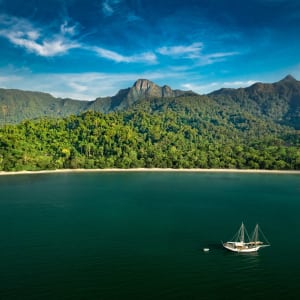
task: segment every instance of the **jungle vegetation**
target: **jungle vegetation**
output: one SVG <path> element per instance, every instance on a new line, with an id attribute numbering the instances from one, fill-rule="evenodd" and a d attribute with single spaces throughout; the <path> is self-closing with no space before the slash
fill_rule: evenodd
<path id="1" fill-rule="evenodd" d="M 300 131 L 293 127 L 276 122 L 268 115 L 258 115 L 241 107 L 239 103 L 224 104 L 205 96 L 183 96 L 164 99 L 158 98 L 138 100 L 128 109 L 106 113 L 91 110 L 77 115 L 71 115 L 61 118 L 55 118 L 47 117 L 23 121 L 17 124 L 5 124 L 0 127 L 0 171 L 6 171 L 63 169 L 64 168 L 176 168 L 220 168 L 300 170 Z"/>

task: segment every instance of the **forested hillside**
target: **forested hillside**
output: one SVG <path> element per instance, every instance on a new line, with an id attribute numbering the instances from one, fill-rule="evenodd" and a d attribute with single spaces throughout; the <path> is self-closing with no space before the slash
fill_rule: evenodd
<path id="1" fill-rule="evenodd" d="M 219 98 L 215 100 L 205 96 L 183 96 L 167 98 L 155 98 L 136 101 L 129 109 L 106 114 L 93 111 L 86 112 L 81 115 L 55 119 L 46 118 L 35 120 L 27 120 L 15 125 L 5 125 L 0 128 L 0 170 L 10 171 L 15 170 L 32 170 L 70 168 L 132 168 L 136 167 L 205 168 L 230 168 L 281 169 L 300 170 L 300 135 L 298 131 L 291 127 L 276 123 L 267 115 L 256 115 L 243 109 L 237 102 L 229 106 L 221 103 Z"/>
<path id="2" fill-rule="evenodd" d="M 10 90 L 0 89 L 0 124 L 17 123 L 29 119 L 34 119 L 42 117 L 64 117 L 72 115 L 78 115 L 89 110 L 106 113 L 131 109 L 139 100 L 164 99 L 166 100 L 174 98 L 197 99 L 201 102 L 202 97 L 209 97 L 211 107 L 217 103 L 221 106 L 221 110 L 225 110 L 229 107 L 241 110 L 258 118 L 267 118 L 276 123 L 300 129 L 300 82 L 291 76 L 288 76 L 283 79 L 275 83 L 270 84 L 262 83 L 257 83 L 247 88 L 233 89 L 223 89 L 212 93 L 206 96 L 201 96 L 189 91 L 172 90 L 170 87 L 166 86 L 161 87 L 150 81 L 145 79 L 140 79 L 135 82 L 132 87 L 125 89 L 119 91 L 115 96 L 102 98 L 100 97 L 93 101 L 80 101 L 69 99 L 63 99 L 55 98 L 48 94 L 37 92 L 31 92 L 16 90 Z"/>
<path id="3" fill-rule="evenodd" d="M 131 88 L 124 89 L 120 90 L 117 94 L 111 97 L 100 97 L 92 101 L 82 101 L 70 99 L 64 99 L 56 98 L 51 95 L 46 93 L 8 89 L 0 89 L 0 124 L 17 123 L 29 119 L 35 119 L 43 117 L 65 117 L 71 115 L 77 115 L 90 110 L 106 113 L 114 111 L 118 111 L 128 109 L 138 101 L 142 99 L 163 98 L 177 97 L 185 95 L 197 95 L 191 91 L 172 90 L 170 87 L 166 86 L 161 87 L 146 79 L 140 79 L 135 82 Z"/>
<path id="4" fill-rule="evenodd" d="M 11 89 L 0 89 L 0 124 L 17 123 L 27 119 L 34 119 L 42 117 L 64 117 L 73 114 L 78 114 L 89 109 L 91 103 L 87 101 L 80 101 L 69 99 L 61 99 L 55 98 L 51 95 L 46 93 L 26 91 Z"/>
<path id="5" fill-rule="evenodd" d="M 256 116 L 265 116 L 277 123 L 291 126 L 297 129 L 300 129 L 300 81 L 298 81 L 289 75 L 283 79 L 273 84 L 257 83 L 247 88 L 233 89 L 224 89 L 214 92 L 208 95 L 223 105 L 237 105 L 242 109 Z"/>

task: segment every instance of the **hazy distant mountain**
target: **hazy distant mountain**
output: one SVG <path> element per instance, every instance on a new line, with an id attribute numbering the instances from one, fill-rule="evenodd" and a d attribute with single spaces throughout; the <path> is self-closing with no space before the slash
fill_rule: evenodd
<path id="1" fill-rule="evenodd" d="M 210 93 L 208 96 L 221 103 L 231 105 L 232 103 L 237 104 L 242 108 L 253 114 L 266 116 L 277 122 L 295 127 L 295 128 L 300 129 L 300 82 L 290 75 L 288 75 L 283 79 L 275 83 L 270 84 L 262 83 L 256 83 L 248 88 L 230 89 L 223 89 Z"/>
<path id="2" fill-rule="evenodd" d="M 144 100 L 183 97 L 187 98 L 202 97 L 191 91 L 172 90 L 169 86 L 165 86 L 161 87 L 146 79 L 138 79 L 131 88 L 123 89 L 118 92 L 115 96 L 102 98 L 98 98 L 93 101 L 80 101 L 69 99 L 65 99 L 55 98 L 49 94 L 37 92 L 32 92 L 17 90 L 0 89 L 0 123 L 14 123 L 19 122 L 25 119 L 32 119 L 46 116 L 53 117 L 61 117 L 73 114 L 77 115 L 85 111 L 92 110 L 106 113 L 112 111 L 128 109 L 138 102 Z M 205 97 L 206 101 L 210 101 L 213 107 L 216 103 L 225 109 L 229 107 L 237 107 L 241 110 L 259 117 L 269 118 L 278 123 L 285 124 L 300 129 L 300 82 L 290 75 L 273 84 L 257 83 L 247 88 L 231 89 L 222 89 L 209 94 Z"/>
<path id="3" fill-rule="evenodd" d="M 51 95 L 46 93 L 26 91 L 11 89 L 0 89 L 0 123 L 16 123 L 26 119 L 33 119 L 43 117 L 61 117 L 73 114 L 78 114 L 79 112 L 87 110 L 90 105 L 90 103 L 86 101 L 78 101 L 70 99 L 64 99 L 56 98 Z"/>

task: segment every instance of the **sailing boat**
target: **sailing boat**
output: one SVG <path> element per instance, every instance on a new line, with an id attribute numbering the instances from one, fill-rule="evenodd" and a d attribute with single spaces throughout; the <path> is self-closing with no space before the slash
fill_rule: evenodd
<path id="1" fill-rule="evenodd" d="M 270 246 L 270 244 L 262 232 L 257 223 L 252 234 L 250 238 L 245 227 L 243 223 L 242 224 L 238 231 L 231 241 L 230 241 L 223 243 L 223 246 L 227 249 L 234 252 L 255 252 L 259 250 L 260 248 Z M 260 240 L 260 238 L 261 237 L 264 239 Z"/>

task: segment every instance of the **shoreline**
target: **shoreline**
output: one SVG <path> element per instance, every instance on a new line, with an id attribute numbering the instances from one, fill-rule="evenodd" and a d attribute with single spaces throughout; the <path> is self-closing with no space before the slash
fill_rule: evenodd
<path id="1" fill-rule="evenodd" d="M 59 169 L 51 170 L 29 171 L 0 171 L 0 176 L 11 175 L 26 175 L 35 174 L 70 173 L 97 173 L 120 172 L 175 172 L 198 173 L 245 173 L 252 174 L 250 173 L 263 174 L 295 174 L 300 175 L 300 170 L 276 170 L 254 169 L 214 169 L 216 168 L 208 169 L 202 169 L 198 168 L 192 169 L 183 169 L 161 168 L 134 168 L 128 169 L 110 168 L 105 169 Z"/>

